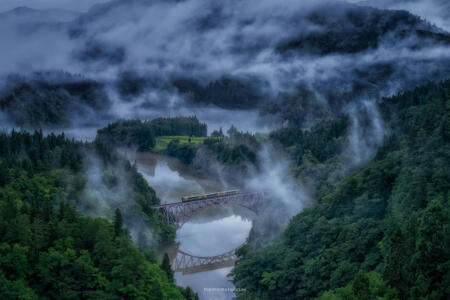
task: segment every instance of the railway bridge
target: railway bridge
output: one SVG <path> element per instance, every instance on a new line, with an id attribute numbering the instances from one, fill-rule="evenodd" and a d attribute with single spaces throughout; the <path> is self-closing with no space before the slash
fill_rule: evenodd
<path id="1" fill-rule="evenodd" d="M 264 194 L 263 192 L 243 192 L 241 193 L 231 195 L 219 196 L 212 198 L 165 204 L 154 206 L 154 209 L 162 213 L 166 219 L 166 221 L 177 229 L 181 228 L 185 222 L 189 220 L 194 214 L 203 209 L 216 206 L 235 205 L 247 208 L 258 214 L 258 209 L 261 205 L 263 200 Z"/>
<path id="2" fill-rule="evenodd" d="M 195 256 L 185 252 L 178 250 L 174 257 L 171 259 L 172 263 L 172 269 L 176 272 L 182 272 L 182 274 L 192 274 L 200 272 L 209 271 L 233 266 L 237 259 L 237 257 L 234 250 L 218 255 L 212 256 Z"/>

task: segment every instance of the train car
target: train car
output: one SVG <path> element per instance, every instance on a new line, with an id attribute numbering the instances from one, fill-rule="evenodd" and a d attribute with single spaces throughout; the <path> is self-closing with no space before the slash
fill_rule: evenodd
<path id="1" fill-rule="evenodd" d="M 182 202 L 186 202 L 189 201 L 206 199 L 220 197 L 234 195 L 238 194 L 241 192 L 238 190 L 229 190 L 231 191 L 227 191 L 212 193 L 201 195 L 190 196 L 186 196 L 182 197 Z"/>

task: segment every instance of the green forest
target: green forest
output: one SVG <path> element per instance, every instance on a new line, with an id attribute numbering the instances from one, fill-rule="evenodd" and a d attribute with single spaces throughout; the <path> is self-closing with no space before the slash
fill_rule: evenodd
<path id="1" fill-rule="evenodd" d="M 448 300 L 450 294 L 450 0 L 221 0 L 2 0 L 0 10 L 0 300 L 120 299 L 159 300 Z"/>
<path id="2" fill-rule="evenodd" d="M 233 270 L 233 279 L 236 286 L 247 289 L 237 298 L 250 299 L 444 299 L 450 295 L 450 197 L 450 80 L 439 83 L 432 83 L 390 98 L 384 98 L 380 104 L 383 117 L 388 122 L 390 132 L 372 160 L 368 164 L 339 180 L 330 180 L 330 176 L 315 176 L 316 186 L 321 188 L 317 202 L 294 217 L 278 240 L 268 244 L 259 235 L 263 230 L 253 231 L 248 243 L 239 250 L 240 259 Z M 312 161 L 319 165 L 333 165 L 333 149 L 337 149 L 346 121 L 344 120 L 307 132 L 300 130 L 275 132 L 272 136 L 279 141 L 296 160 L 299 172 L 313 168 L 308 164 Z"/>
<path id="3" fill-rule="evenodd" d="M 166 136 L 178 136 L 203 137 L 207 137 L 207 125 L 201 122 L 195 117 L 157 118 L 149 121 L 133 120 L 123 120 L 112 123 L 102 129 L 98 130 L 96 139 L 101 142 L 110 144 L 116 146 L 131 146 L 136 147 L 140 151 L 150 151 L 155 147 L 157 137 Z"/>
<path id="4" fill-rule="evenodd" d="M 123 120 L 112 123 L 97 132 L 96 142 L 106 145 L 110 145 L 114 147 L 121 146 L 135 148 L 139 151 L 161 153 L 178 159 L 187 165 L 191 165 L 199 149 L 205 150 L 209 152 L 221 163 L 227 165 L 238 165 L 242 162 L 249 162 L 255 165 L 257 158 L 256 152 L 261 148 L 260 143 L 254 134 L 246 132 L 242 132 L 232 125 L 227 131 L 227 136 L 223 133 L 222 129 L 213 131 L 210 136 L 207 136 L 207 125 L 201 122 L 195 117 L 176 117 L 174 118 L 158 118 L 150 121 L 130 120 Z"/>
<path id="5" fill-rule="evenodd" d="M 76 210 L 86 179 L 83 172 L 87 151 L 110 154 L 102 156 L 105 166 L 116 160 L 110 152 L 103 149 L 104 145 L 83 143 L 66 138 L 64 134 L 43 136 L 41 130 L 31 133 L 12 131 L 12 133 L 0 133 L 0 219 L 0 299 L 193 299 L 197 297 L 190 288 L 185 289 L 174 286 L 173 275 L 167 265 L 158 265 L 154 251 L 157 244 L 152 248 L 138 247 L 133 242 L 125 225 L 127 217 L 119 208 L 113 208 L 111 219 L 87 217 Z M 135 213 L 140 210 L 148 224 L 159 236 L 159 244 L 173 242 L 174 230 L 158 215 L 151 209 L 151 205 L 159 203 L 154 191 L 147 184 L 133 166 L 125 164 L 126 172 L 132 177 L 134 194 L 130 200 L 135 202 Z M 109 176 L 107 180 L 114 186 L 114 180 Z M 68 185 L 67 179 L 72 177 L 73 183 Z"/>
<path id="6" fill-rule="evenodd" d="M 237 252 L 240 258 L 230 276 L 236 286 L 245 290 L 237 295 L 240 299 L 443 299 L 450 294 L 450 211 L 449 207 L 450 155 L 450 80 L 426 85 L 390 98 L 383 98 L 378 104 L 382 117 L 388 126 L 388 134 L 372 159 L 361 168 L 346 169 L 340 156 L 346 144 L 351 124 L 348 115 L 322 121 L 308 129 L 292 126 L 276 130 L 267 135 L 259 136 L 239 131 L 233 126 L 224 134 L 222 130 L 214 131 L 208 138 L 206 126 L 195 117 L 162 118 L 149 121 L 128 120 L 115 122 L 100 130 L 94 143 L 80 142 L 61 135 L 14 131 L 0 134 L 0 207 L 0 275 L 2 299 L 149 299 L 194 299 L 198 296 L 189 288 L 176 287 L 167 254 L 160 266 L 157 262 L 155 250 L 174 241 L 175 231 L 151 207 L 161 202 L 133 165 L 110 148 L 118 146 L 135 147 L 141 151 L 154 151 L 177 158 L 186 165 L 192 165 L 197 152 L 208 153 L 224 166 L 260 168 L 260 162 L 257 154 L 263 143 L 269 142 L 282 148 L 292 159 L 291 171 L 316 193 L 317 201 L 294 217 L 279 237 L 276 219 L 257 219 L 246 244 Z M 85 174 L 93 156 L 100 161 L 103 183 L 112 190 L 126 177 L 131 187 L 131 209 L 118 206 L 108 208 L 108 218 L 88 217 L 82 213 L 84 191 L 91 191 Z M 140 217 L 155 234 L 151 245 L 142 231 L 136 244 L 131 240 L 129 219 Z M 157 150 L 156 144 L 165 138 L 164 148 Z"/>

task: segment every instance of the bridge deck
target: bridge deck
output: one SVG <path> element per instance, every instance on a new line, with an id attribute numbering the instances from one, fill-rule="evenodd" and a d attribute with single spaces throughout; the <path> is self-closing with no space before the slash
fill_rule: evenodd
<path id="1" fill-rule="evenodd" d="M 177 228 L 179 228 L 198 211 L 208 207 L 229 205 L 232 204 L 241 206 L 257 212 L 264 196 L 264 192 L 246 192 L 237 194 L 221 196 L 212 198 L 193 200 L 182 202 L 171 203 L 154 206 L 154 209 L 163 213 L 168 223 L 173 225 Z"/>
<path id="2" fill-rule="evenodd" d="M 191 255 L 180 250 L 179 250 L 174 261 L 172 263 L 172 269 L 176 272 L 183 272 L 183 274 L 193 274 L 199 272 L 207 271 L 227 267 L 233 266 L 237 258 L 235 254 L 235 250 L 230 251 L 226 253 L 219 255 L 207 257 L 197 256 Z"/>
<path id="3" fill-rule="evenodd" d="M 230 198 L 231 197 L 235 196 L 239 197 L 248 196 L 255 196 L 253 195 L 258 194 L 262 195 L 264 193 L 258 192 L 245 192 L 247 193 L 242 193 L 231 195 L 226 196 L 222 196 L 211 198 L 203 199 L 193 200 L 182 202 L 184 201 L 170 203 L 153 206 L 154 209 L 168 208 L 183 205 L 188 205 L 192 203 L 196 203 L 209 202 L 213 200 Z"/>

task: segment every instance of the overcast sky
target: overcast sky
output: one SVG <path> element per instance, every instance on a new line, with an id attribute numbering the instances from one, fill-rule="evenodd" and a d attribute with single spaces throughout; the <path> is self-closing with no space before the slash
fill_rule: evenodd
<path id="1" fill-rule="evenodd" d="M 0 0 L 0 12 L 6 11 L 20 6 L 24 6 L 37 9 L 62 9 L 78 11 L 87 11 L 90 7 L 96 3 L 110 1 L 108 0 Z"/>

